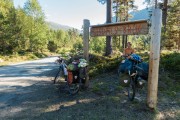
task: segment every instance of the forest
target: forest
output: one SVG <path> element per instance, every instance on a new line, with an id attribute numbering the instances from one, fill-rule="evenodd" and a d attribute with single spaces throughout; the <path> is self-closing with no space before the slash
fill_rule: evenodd
<path id="1" fill-rule="evenodd" d="M 68 52 L 75 53 L 82 50 L 83 46 L 83 37 L 82 33 L 79 33 L 77 29 L 61 30 L 54 30 L 50 28 L 48 23 L 45 20 L 45 15 L 38 1 L 39 0 L 27 0 L 23 7 L 19 7 L 15 8 L 13 0 L 0 0 L 0 37 L 0 57 L 5 61 L 16 56 L 25 56 L 28 54 L 32 54 L 38 57 L 46 53 L 54 53 L 56 54 Z M 180 41 L 180 20 L 179 22 L 180 14 L 180 0 L 175 0 L 168 2 L 165 0 L 161 4 L 161 8 L 163 12 L 161 44 L 162 55 L 164 50 L 167 53 L 177 52 L 176 60 L 179 60 Z M 126 47 L 127 41 L 132 41 L 133 45 L 137 52 L 148 52 L 150 44 L 150 34 L 146 35 L 112 36 L 110 42 L 107 42 L 105 37 L 90 37 L 90 53 L 95 53 L 101 55 L 107 55 L 107 49 L 109 45 L 112 47 L 108 53 L 110 54 L 122 52 L 123 48 Z M 132 16 L 129 11 L 133 11 L 137 10 L 137 6 L 134 5 L 134 0 L 123 1 L 119 0 L 112 0 L 112 13 L 111 17 L 115 18 L 115 22 L 119 22 L 128 21 Z M 145 5 L 148 5 L 147 8 L 149 11 L 149 21 L 151 18 L 152 7 L 155 4 L 148 0 L 145 0 Z M 96 4 L 105 4 L 98 0 Z M 31 55 L 30 59 L 31 58 L 36 58 Z"/>

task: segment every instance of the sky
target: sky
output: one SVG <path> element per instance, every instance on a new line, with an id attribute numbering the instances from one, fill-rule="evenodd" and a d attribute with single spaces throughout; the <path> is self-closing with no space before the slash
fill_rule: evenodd
<path id="1" fill-rule="evenodd" d="M 106 22 L 106 5 L 104 5 L 100 4 L 97 0 L 38 0 L 46 17 L 46 21 L 49 21 L 57 23 L 63 25 L 65 25 L 76 28 L 80 30 L 82 29 L 83 21 L 83 19 L 87 19 L 91 21 L 90 22 L 91 25 L 102 24 Z M 14 4 L 16 8 L 18 6 L 23 7 L 24 5 L 24 3 L 28 0 L 14 0 Z M 140 6 L 138 8 L 139 10 L 144 8 L 147 6 L 143 5 L 143 3 L 144 0 L 135 0 L 135 5 L 136 5 Z"/>

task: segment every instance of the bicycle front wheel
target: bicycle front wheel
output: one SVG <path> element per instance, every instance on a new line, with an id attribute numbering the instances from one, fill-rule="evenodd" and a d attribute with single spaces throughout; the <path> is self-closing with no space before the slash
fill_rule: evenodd
<path id="1" fill-rule="evenodd" d="M 58 82 L 63 81 L 65 80 L 64 75 L 64 74 L 63 70 L 60 69 L 56 75 L 54 79 L 54 84 Z"/>
<path id="2" fill-rule="evenodd" d="M 130 78 L 130 83 L 128 87 L 128 97 L 130 101 L 133 101 L 135 96 L 135 92 L 136 88 L 135 87 L 135 83 L 134 78 Z"/>

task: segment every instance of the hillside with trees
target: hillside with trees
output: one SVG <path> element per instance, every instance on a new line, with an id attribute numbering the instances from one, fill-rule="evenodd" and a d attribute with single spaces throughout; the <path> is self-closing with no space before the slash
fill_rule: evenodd
<path id="1" fill-rule="evenodd" d="M 57 52 L 65 47 L 69 47 L 67 48 L 72 49 L 74 48 L 72 47 L 80 42 L 82 45 L 82 39 L 80 35 L 78 30 L 73 28 L 68 27 L 64 28 L 67 30 L 59 29 L 59 26 L 55 25 L 58 28 L 53 28 L 49 24 L 51 24 L 45 21 L 45 16 L 39 3 L 37 0 L 27 0 L 23 8 L 19 7 L 15 8 L 12 0 L 0 0 L 1 5 L 0 10 L 0 25 L 1 23 L 0 32 L 0 54 L 3 55 L 19 54 L 28 52 L 41 53 L 48 51 L 53 52 Z"/>
<path id="2" fill-rule="evenodd" d="M 83 45 L 82 42 L 82 36 L 79 32 L 79 30 L 73 28 L 65 30 L 61 29 L 53 29 L 49 25 L 45 20 L 45 16 L 41 7 L 38 0 L 27 0 L 22 8 L 21 7 L 15 8 L 12 0 L 0 0 L 1 4 L 0 11 L 0 53 L 3 60 L 3 56 L 12 56 L 23 55 L 31 53 L 36 55 L 43 54 L 47 52 L 54 53 L 62 53 L 69 52 L 74 53 L 82 50 Z M 180 48 L 180 41 L 179 15 L 180 8 L 179 10 L 180 2 L 177 0 L 175 0 L 168 3 L 167 15 L 167 19 L 162 28 L 161 46 L 161 50 L 174 51 L 178 51 Z M 149 8 L 141 10 L 140 12 L 127 12 L 138 8 L 134 6 L 134 2 L 133 0 L 125 2 L 114 0 L 112 4 L 113 8 L 112 11 L 114 14 L 117 22 L 119 22 L 136 19 L 140 18 L 142 16 L 147 18 L 147 12 L 150 20 L 151 12 L 149 12 L 154 4 L 151 5 L 150 1 L 144 1 L 151 6 Z M 111 46 L 114 53 L 121 52 L 126 45 L 127 41 L 132 41 L 133 45 L 137 52 L 147 51 L 149 50 L 150 36 L 148 35 L 138 35 L 132 36 L 112 36 Z M 108 44 L 105 37 L 90 37 L 90 53 L 97 53 L 103 55 L 107 53 L 106 48 Z M 55 23 L 53 26 L 58 27 Z M 166 17 L 163 17 L 163 22 Z M 4 59 L 9 59 L 9 57 Z"/>
<path id="3" fill-rule="evenodd" d="M 14 57 L 27 55 L 32 54 L 26 59 L 33 59 L 40 56 L 44 56 L 44 53 L 56 53 L 54 54 L 64 53 L 68 52 L 75 53 L 82 50 L 83 46 L 82 41 L 82 36 L 77 29 L 72 28 L 66 30 L 53 28 L 48 25 L 51 23 L 47 23 L 42 9 L 38 1 L 39 0 L 27 0 L 22 8 L 21 7 L 15 8 L 12 0 L 0 0 L 1 4 L 0 11 L 0 53 L 2 61 L 8 61 Z M 162 27 L 161 48 L 162 51 L 166 50 L 168 53 L 174 51 L 178 51 L 180 48 L 180 39 L 179 35 L 180 31 L 179 24 L 179 10 L 180 2 L 177 0 L 175 0 L 168 3 L 167 16 L 166 24 L 166 28 Z M 133 45 L 137 52 L 148 52 L 150 43 L 150 35 L 136 35 L 134 36 L 112 36 L 112 43 L 111 41 L 112 52 L 120 54 L 126 45 L 127 41 L 132 41 Z M 126 20 L 132 20 L 137 19 L 141 17 L 147 17 L 147 15 L 149 20 L 152 12 L 149 12 L 153 5 L 153 4 L 148 8 L 142 10 L 138 12 L 127 12 L 138 7 L 133 5 L 134 1 L 129 1 L 128 4 L 117 0 L 117 1 L 114 0 L 112 4 L 113 8 L 112 12 L 114 13 L 117 23 L 118 22 Z M 105 55 L 107 45 L 105 37 L 90 37 L 90 52 L 101 55 Z M 59 27 L 56 23 L 51 26 Z M 148 4 L 150 4 L 149 1 L 144 1 Z M 23 60 L 22 57 L 18 58 Z M 178 55 L 176 59 L 178 61 Z"/>
<path id="4" fill-rule="evenodd" d="M 1 36 L 0 37 L 0 53 L 3 55 L 10 54 L 14 54 L 28 52 L 39 52 L 39 53 L 47 51 L 54 52 L 58 52 L 65 47 L 70 50 L 74 50 L 73 46 L 77 46 L 78 43 L 79 48 L 82 48 L 82 37 L 77 29 L 70 29 L 66 26 L 63 31 L 63 29 L 57 29 L 60 27 L 56 24 L 52 23 L 48 23 L 45 21 L 45 17 L 41 7 L 37 0 L 27 0 L 23 8 L 19 7 L 15 8 L 12 0 L 1 0 L 0 17 L 0 25 L 1 23 L 0 32 Z M 178 21 L 179 15 L 179 2 L 180 1 L 176 0 L 167 6 L 171 6 L 168 9 L 168 14 L 166 28 L 166 32 L 162 31 L 162 49 L 179 49 L 180 44 L 179 39 L 179 19 Z M 128 3 L 129 4 L 116 1 L 114 1 L 113 6 L 115 17 L 117 21 L 128 20 L 134 20 L 142 18 L 142 16 L 146 18 L 148 17 L 147 13 L 147 9 L 142 10 L 139 12 L 132 12 L 129 14 L 127 14 L 130 9 L 137 8 L 133 4 L 133 0 Z M 125 48 L 127 40 L 135 42 L 134 43 L 135 48 L 140 46 L 136 46 L 137 43 L 143 44 L 144 48 L 148 48 L 148 42 L 151 39 L 147 36 L 129 36 L 125 39 L 124 37 L 118 36 L 114 36 L 112 42 L 113 50 Z M 92 44 L 90 49 L 97 51 L 103 51 L 106 47 L 105 43 L 95 39 L 104 39 L 103 37 L 101 38 L 90 38 L 96 40 L 91 40 L 90 44 Z M 95 45 L 100 45 L 100 47 L 95 47 L 93 43 L 98 43 Z M 128 8 L 124 6 L 127 4 Z M 49 26 L 55 26 L 54 27 Z M 138 48 L 136 49 L 142 49 Z"/>
<path id="5" fill-rule="evenodd" d="M 74 28 L 66 25 L 62 25 L 54 22 L 48 21 L 47 20 L 48 27 L 53 30 L 62 30 L 66 31 L 70 29 L 76 29 Z M 81 31 L 79 30 L 78 30 L 79 32 Z"/>

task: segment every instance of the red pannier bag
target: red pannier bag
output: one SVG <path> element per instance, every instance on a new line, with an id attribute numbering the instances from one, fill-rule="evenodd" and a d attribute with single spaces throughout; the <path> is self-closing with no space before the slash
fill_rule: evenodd
<path id="1" fill-rule="evenodd" d="M 73 75 L 72 71 L 68 71 L 68 79 L 67 80 L 69 84 L 72 84 L 73 80 Z"/>

